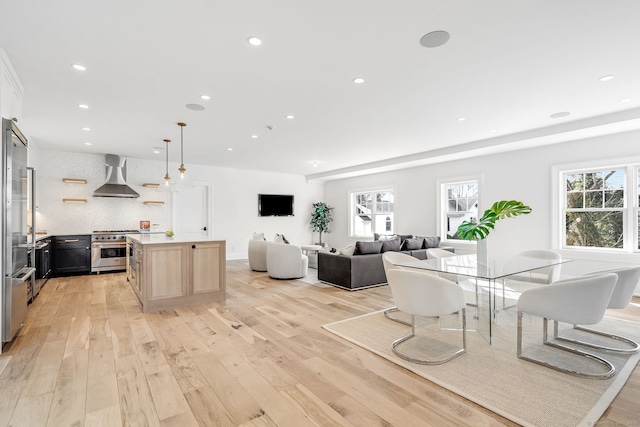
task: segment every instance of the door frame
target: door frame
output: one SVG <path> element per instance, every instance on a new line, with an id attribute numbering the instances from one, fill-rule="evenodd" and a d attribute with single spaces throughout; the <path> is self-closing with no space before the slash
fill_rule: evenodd
<path id="1" fill-rule="evenodd" d="M 207 230 L 206 232 L 208 237 L 212 237 L 214 228 L 213 217 L 213 182 L 207 181 L 193 181 L 193 187 L 202 186 L 200 187 L 205 187 L 205 191 L 207 198 L 206 206 L 207 212 L 206 218 L 207 222 Z M 178 214 L 178 205 L 175 193 L 180 193 L 180 186 L 176 186 L 172 192 L 172 229 L 176 229 Z M 185 185 L 183 188 L 187 188 Z"/>

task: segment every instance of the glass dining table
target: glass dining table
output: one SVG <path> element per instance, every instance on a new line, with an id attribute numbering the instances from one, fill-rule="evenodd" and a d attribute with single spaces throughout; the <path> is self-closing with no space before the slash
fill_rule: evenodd
<path id="1" fill-rule="evenodd" d="M 449 257 L 420 260 L 398 263 L 399 267 L 424 270 L 458 276 L 461 281 L 465 278 L 474 284 L 475 298 L 475 304 L 470 305 L 477 305 L 477 313 L 475 317 L 477 322 L 477 330 L 491 345 L 492 333 L 498 312 L 497 303 L 500 296 L 498 291 L 503 291 L 504 281 L 511 276 L 517 275 L 522 281 L 522 275 L 526 273 L 571 261 L 570 259 L 551 260 L 534 258 L 521 259 L 516 263 L 506 262 L 512 259 L 490 259 L 479 262 L 475 254 L 459 255 Z"/>

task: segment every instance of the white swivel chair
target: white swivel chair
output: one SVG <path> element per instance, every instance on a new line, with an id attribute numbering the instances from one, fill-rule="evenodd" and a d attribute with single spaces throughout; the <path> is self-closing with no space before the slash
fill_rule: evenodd
<path id="1" fill-rule="evenodd" d="M 610 270 L 599 273 L 615 273 L 618 277 L 617 281 L 608 305 L 607 309 L 623 309 L 627 307 L 631 301 L 636 287 L 640 279 L 640 266 Z M 593 343 L 575 339 L 559 336 L 557 325 L 554 325 L 554 338 L 564 341 L 580 344 L 588 347 L 606 351 L 626 354 L 637 353 L 640 349 L 640 344 L 630 339 L 620 336 L 574 325 L 574 329 L 588 332 L 610 338 L 615 341 L 624 343 L 626 348 L 604 346 Z"/>
<path id="2" fill-rule="evenodd" d="M 391 268 L 388 273 L 388 282 L 391 288 L 393 299 L 398 309 L 411 315 L 411 332 L 407 335 L 394 341 L 392 347 L 393 352 L 401 358 L 414 363 L 432 365 L 445 363 L 466 352 L 466 324 L 465 309 L 466 305 L 464 293 L 461 287 L 454 285 L 448 280 L 432 275 L 403 269 Z M 416 322 L 416 316 L 429 317 L 436 317 L 461 312 L 462 322 L 462 348 L 450 353 L 439 359 L 426 359 L 413 357 L 401 350 L 401 344 L 409 340 L 423 340 L 428 338 L 415 336 Z"/>
<path id="3" fill-rule="evenodd" d="M 300 246 L 290 244 L 278 243 L 274 243 L 267 246 L 266 260 L 267 266 L 267 271 L 270 277 L 277 279 L 298 279 L 306 276 L 308 269 L 308 257 L 302 253 Z"/>
<path id="4" fill-rule="evenodd" d="M 548 340 L 547 327 L 548 319 L 573 324 L 593 325 L 601 321 L 611 298 L 618 276 L 613 273 L 609 274 L 586 276 L 556 282 L 552 285 L 528 289 L 520 295 L 517 305 L 518 310 L 517 321 L 517 357 L 550 368 L 579 377 L 605 379 L 612 377 L 615 372 L 615 368 L 610 362 L 598 356 L 553 342 Z M 572 353 L 603 365 L 608 369 L 607 373 L 578 371 L 565 367 L 561 367 L 552 363 L 528 356 L 522 355 L 522 319 L 524 312 L 543 318 L 543 344 Z"/>
<path id="5" fill-rule="evenodd" d="M 267 266 L 266 255 L 268 246 L 275 243 L 262 240 L 253 239 L 248 241 L 248 258 L 250 267 L 252 271 L 267 272 Z"/>

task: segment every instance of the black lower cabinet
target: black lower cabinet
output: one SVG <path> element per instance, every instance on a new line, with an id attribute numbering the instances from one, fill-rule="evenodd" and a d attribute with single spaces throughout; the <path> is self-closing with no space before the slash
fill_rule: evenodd
<path id="1" fill-rule="evenodd" d="M 74 273 L 89 274 L 91 269 L 91 239 L 90 235 L 68 235 L 64 236 L 53 236 L 53 275 L 59 276 Z"/>

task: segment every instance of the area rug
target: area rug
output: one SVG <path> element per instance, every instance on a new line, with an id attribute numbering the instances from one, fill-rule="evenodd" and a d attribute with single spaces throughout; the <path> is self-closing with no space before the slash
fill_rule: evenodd
<path id="1" fill-rule="evenodd" d="M 609 380 L 585 379 L 569 375 L 516 358 L 516 311 L 509 310 L 500 314 L 494 329 L 493 344 L 489 345 L 476 331 L 467 332 L 467 353 L 443 365 L 429 366 L 411 363 L 397 357 L 391 350 L 391 342 L 410 332 L 410 327 L 390 320 L 381 311 L 325 325 L 325 329 L 413 372 L 514 422 L 526 426 L 592 426 L 603 414 L 629 377 L 640 358 L 640 354 L 624 355 L 594 352 L 612 362 L 616 368 L 616 375 Z M 461 345 L 461 332 L 455 329 L 460 323 L 456 317 L 441 320 L 433 325 L 422 325 L 418 330 L 430 340 L 428 349 L 404 347 L 404 352 L 439 351 L 445 352 Z M 573 356 L 541 344 L 542 330 L 541 322 L 538 318 L 526 316 L 524 322 L 523 354 L 546 358 L 562 365 L 576 366 Z M 636 340 L 640 339 L 640 323 L 606 318 L 598 326 L 599 330 L 610 331 Z M 473 329 L 473 311 L 468 308 L 467 319 Z M 567 334 L 582 334 L 569 328 L 561 330 Z M 601 368 L 592 364 L 587 367 L 597 371 Z"/>
<path id="2" fill-rule="evenodd" d="M 318 280 L 317 271 L 316 269 L 309 268 L 306 276 L 297 280 L 307 284 L 322 288 L 330 288 L 331 286 L 324 283 Z"/>

